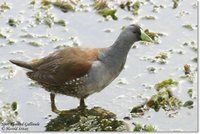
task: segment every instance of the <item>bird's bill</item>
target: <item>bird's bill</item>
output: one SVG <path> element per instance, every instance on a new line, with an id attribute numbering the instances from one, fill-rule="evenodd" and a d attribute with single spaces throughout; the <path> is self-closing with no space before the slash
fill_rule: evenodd
<path id="1" fill-rule="evenodd" d="M 154 42 L 153 41 L 142 29 L 141 31 L 141 36 L 140 36 L 142 41 L 150 42 Z"/>

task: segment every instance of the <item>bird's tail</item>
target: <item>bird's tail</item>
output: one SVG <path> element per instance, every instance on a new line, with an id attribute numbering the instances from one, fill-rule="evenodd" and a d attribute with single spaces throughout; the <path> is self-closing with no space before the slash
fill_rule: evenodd
<path id="1" fill-rule="evenodd" d="M 31 69 L 32 70 L 33 69 L 31 65 L 28 63 L 23 61 L 13 60 L 9 60 L 10 62 L 16 65 L 27 69 Z"/>

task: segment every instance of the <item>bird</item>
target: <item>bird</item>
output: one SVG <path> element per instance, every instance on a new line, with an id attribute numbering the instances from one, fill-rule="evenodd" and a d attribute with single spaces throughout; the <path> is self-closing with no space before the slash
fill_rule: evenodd
<path id="1" fill-rule="evenodd" d="M 51 53 L 45 57 L 41 58 L 37 60 L 27 61 L 14 60 L 10 60 L 10 62 L 20 67 L 28 69 L 27 76 L 31 79 L 35 81 L 40 85 L 47 91 L 50 92 L 51 110 L 58 115 L 61 111 L 56 107 L 55 98 L 56 95 L 59 94 L 70 96 L 80 99 L 80 103 L 79 107 L 82 111 L 87 107 L 85 103 L 85 99 L 89 96 L 102 90 L 112 82 L 120 73 L 122 71 L 126 61 L 128 53 L 133 44 L 136 42 L 143 40 L 143 41 L 152 42 L 152 41 L 148 35 L 144 33 L 141 27 L 135 24 L 131 24 L 124 29 L 119 35 L 115 42 L 111 45 L 107 47 L 103 48 L 95 48 L 73 47 L 67 47 L 56 51 Z"/>

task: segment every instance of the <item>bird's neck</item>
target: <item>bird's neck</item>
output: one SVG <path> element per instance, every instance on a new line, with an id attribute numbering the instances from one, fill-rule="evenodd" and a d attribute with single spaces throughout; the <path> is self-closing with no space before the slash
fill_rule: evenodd
<path id="1" fill-rule="evenodd" d="M 110 64 L 120 64 L 125 62 L 126 60 L 127 55 L 131 47 L 134 42 L 131 41 L 125 38 L 124 37 L 122 41 L 122 38 L 119 36 L 118 38 L 113 45 L 107 48 L 106 51 L 105 50 L 102 56 L 101 56 L 104 61 Z"/>
<path id="2" fill-rule="evenodd" d="M 135 41 L 131 40 L 125 36 L 127 34 L 120 34 L 120 35 L 117 39 L 112 46 L 108 47 L 108 54 L 113 56 L 114 57 L 118 59 L 121 59 L 121 57 L 123 61 L 125 57 L 126 58 L 129 51 L 134 42 Z"/>
<path id="3" fill-rule="evenodd" d="M 125 38 L 121 39 L 121 36 L 119 37 L 118 38 L 114 43 L 111 47 L 110 45 L 111 50 L 120 54 L 122 55 L 120 56 L 127 56 L 128 53 L 130 49 L 134 42 Z"/>

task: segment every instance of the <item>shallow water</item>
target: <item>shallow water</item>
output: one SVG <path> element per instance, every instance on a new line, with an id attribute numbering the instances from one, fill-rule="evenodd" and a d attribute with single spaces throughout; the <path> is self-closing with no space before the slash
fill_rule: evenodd
<path id="1" fill-rule="evenodd" d="M 28 60 L 45 56 L 50 52 L 54 51 L 56 46 L 62 44 L 67 45 L 71 43 L 69 38 L 73 36 L 78 38 L 82 47 L 105 47 L 111 45 L 115 40 L 121 31 L 121 27 L 134 23 L 140 24 L 142 28 L 147 28 L 153 31 L 166 33 L 168 35 L 158 38 L 161 40 L 161 44 L 143 45 L 137 44 L 138 48 L 130 50 L 125 67 L 121 74 L 107 87 L 99 93 L 91 95 L 86 101 L 89 108 L 96 106 L 102 107 L 116 114 L 118 119 L 122 119 L 129 114 L 133 106 L 140 104 L 145 101 L 145 97 L 149 98 L 155 93 L 155 89 L 146 89 L 143 84 L 153 85 L 165 79 L 172 78 L 179 81 L 179 87 L 174 89 L 175 95 L 184 101 L 189 100 L 187 92 L 187 88 L 193 88 L 193 96 L 197 98 L 197 79 L 192 83 L 178 77 L 184 74 L 183 68 L 184 64 L 189 64 L 192 70 L 196 70 L 197 63 L 192 61 L 192 58 L 197 57 L 197 53 L 187 46 L 183 46 L 184 42 L 197 41 L 197 30 L 189 30 L 181 26 L 187 24 L 197 25 L 197 8 L 192 7 L 196 1 L 189 1 L 183 0 L 176 9 L 172 9 L 172 1 L 165 1 L 153 0 L 158 5 L 162 4 L 165 8 L 161 9 L 158 13 L 151 12 L 153 6 L 147 2 L 145 5 L 141 6 L 138 16 L 134 16 L 129 12 L 119 9 L 117 10 L 118 21 L 113 20 L 98 22 L 100 20 L 104 20 L 104 18 L 93 11 L 87 12 L 72 12 L 64 13 L 55 7 L 49 11 L 55 14 L 58 19 L 63 19 L 68 23 L 66 27 L 55 25 L 50 28 L 43 24 L 32 27 L 28 27 L 34 20 L 33 15 L 39 10 L 36 5 L 35 9 L 30 5 L 30 1 L 14 0 L 16 1 L 8 0 L 6 2 L 11 3 L 12 9 L 4 13 L 0 14 L 0 29 L 9 29 L 12 31 L 7 38 L 16 40 L 17 42 L 11 45 L 7 44 L 7 39 L 0 39 L 0 46 L 6 44 L 0 48 L 0 62 L 4 61 L 6 62 L 10 59 Z M 13 67 L 17 74 L 9 80 L 0 79 L 0 105 L 7 102 L 17 101 L 19 105 L 18 112 L 21 121 L 30 122 L 39 122 L 41 126 L 35 127 L 31 127 L 29 131 L 44 131 L 46 123 L 52 118 L 57 116 L 51 112 L 50 106 L 49 93 L 38 87 L 28 86 L 32 82 L 26 76 L 24 69 L 15 66 L 8 63 L 7 65 Z M 169 118 L 166 113 L 162 109 L 158 112 L 151 110 L 140 118 L 134 118 L 127 122 L 133 128 L 132 122 L 139 123 L 150 123 L 156 126 L 158 131 L 173 131 L 177 130 L 184 131 L 197 131 L 197 99 L 194 99 L 194 108 L 190 109 L 184 108 L 180 109 L 178 114 L 173 118 Z M 170 55 L 167 64 L 152 63 L 148 61 L 141 60 L 143 56 L 153 56 L 162 51 L 167 51 L 171 49 L 178 50 L 182 50 L 185 54 L 179 54 L 175 53 Z M 77 107 L 79 103 L 77 99 L 70 97 L 59 95 L 56 98 L 58 108 L 63 109 L 69 109 Z M 31 33 L 45 35 L 50 34 L 62 40 L 58 41 L 52 41 L 49 38 L 29 39 L 24 38 L 25 42 L 21 36 L 25 33 L 24 30 Z M 7 24 L 8 18 L 19 18 L 22 22 L 16 27 L 11 27 Z M 30 46 L 27 42 L 31 40 L 38 41 L 45 45 L 39 47 Z M 146 69 L 150 66 L 163 69 L 154 74 L 149 73 Z M 152 15 L 158 18 L 155 20 L 150 20 L 140 19 L 146 15 Z M 190 14 L 179 18 L 175 17 L 182 11 L 186 11 Z M 8 74 L 8 70 L 0 68 L 0 76 L 4 76 Z M 127 84 L 117 84 L 121 77 L 127 79 Z M 129 20 L 123 19 L 128 16 L 132 16 L 133 20 Z M 113 31 L 109 33 L 104 32 L 105 29 L 112 29 Z M 52 115 L 52 117 L 45 119 L 48 115 Z M 22 51 L 21 53 L 13 53 L 11 52 Z M 4 2 L 1 0 L 0 4 Z"/>

